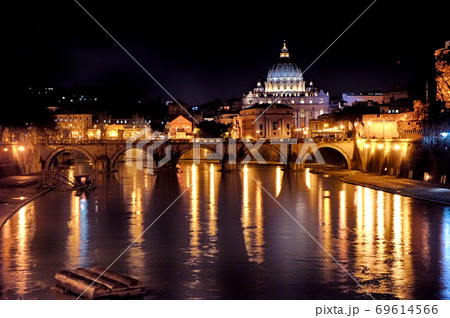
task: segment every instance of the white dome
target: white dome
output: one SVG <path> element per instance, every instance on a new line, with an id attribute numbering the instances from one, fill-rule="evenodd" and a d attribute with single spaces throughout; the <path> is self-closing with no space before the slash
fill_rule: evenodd
<path id="1" fill-rule="evenodd" d="M 299 67 L 294 63 L 290 61 L 289 52 L 286 46 L 286 42 L 284 42 L 283 47 L 280 54 L 280 58 L 278 63 L 272 66 L 268 73 L 267 78 L 267 82 L 274 82 L 285 81 L 289 82 L 294 81 L 303 81 L 302 73 Z"/>
<path id="2" fill-rule="evenodd" d="M 267 77 L 267 81 L 302 81 L 303 79 L 302 73 L 299 67 L 294 63 L 289 62 L 280 60 L 280 62 L 272 66 L 268 73 Z"/>
<path id="3" fill-rule="evenodd" d="M 267 80 L 265 84 L 265 91 L 269 93 L 282 94 L 287 93 L 292 94 L 292 93 L 296 94 L 301 93 L 305 91 L 305 84 L 303 80 L 303 76 L 300 68 L 294 63 L 290 60 L 289 53 L 285 42 L 281 51 L 279 61 L 270 68 L 267 75 Z"/>

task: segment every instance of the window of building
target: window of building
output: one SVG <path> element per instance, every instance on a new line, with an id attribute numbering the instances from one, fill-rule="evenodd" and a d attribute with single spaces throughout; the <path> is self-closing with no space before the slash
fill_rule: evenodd
<path id="1" fill-rule="evenodd" d="M 277 128 L 277 123 L 275 120 L 272 124 L 273 126 L 273 130 L 276 130 Z"/>
<path id="2" fill-rule="evenodd" d="M 287 124 L 286 127 L 289 131 L 290 128 L 290 124 Z"/>
<path id="3" fill-rule="evenodd" d="M 260 130 L 264 129 L 263 128 L 263 124 L 260 124 L 259 127 Z"/>

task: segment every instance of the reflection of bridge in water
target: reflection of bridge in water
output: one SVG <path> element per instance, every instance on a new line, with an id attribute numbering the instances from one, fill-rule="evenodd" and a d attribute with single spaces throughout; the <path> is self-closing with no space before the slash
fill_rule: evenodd
<path id="1" fill-rule="evenodd" d="M 210 155 L 210 159 L 221 161 L 223 171 L 239 169 L 240 164 L 253 160 L 259 163 L 266 163 L 260 153 L 271 153 L 277 156 L 286 170 L 294 170 L 302 166 L 307 159 L 312 157 L 322 163 L 330 163 L 339 161 L 347 168 L 352 169 L 358 166 L 358 155 L 355 159 L 356 144 L 354 140 L 346 139 L 271 139 L 255 141 L 244 139 L 199 138 L 192 140 L 138 140 L 132 143 L 124 140 L 95 140 L 77 141 L 73 140 L 42 143 L 39 146 L 40 159 L 43 169 L 48 170 L 52 165 L 56 157 L 63 152 L 72 151 L 80 152 L 88 158 L 96 171 L 115 171 L 118 160 L 126 153 L 135 149 L 140 149 L 146 156 L 151 155 L 156 168 L 156 163 L 165 162 L 162 167 L 175 167 L 181 157 L 192 150 L 195 158 L 200 158 L 200 150 L 205 149 Z"/>

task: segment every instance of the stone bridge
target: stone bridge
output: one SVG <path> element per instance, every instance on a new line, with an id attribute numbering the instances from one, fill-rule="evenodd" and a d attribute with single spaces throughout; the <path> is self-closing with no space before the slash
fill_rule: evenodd
<path id="1" fill-rule="evenodd" d="M 69 151 L 76 151 L 85 155 L 92 162 L 95 172 L 116 171 L 118 159 L 130 149 L 140 149 L 151 158 L 155 169 L 163 167 L 175 167 L 180 157 L 193 149 L 194 158 L 200 158 L 199 154 L 200 149 L 206 149 L 210 154 L 208 159 L 213 159 L 221 161 L 223 171 L 239 169 L 240 164 L 254 159 L 259 163 L 266 163 L 259 153 L 274 153 L 287 170 L 296 170 L 311 156 L 319 162 L 327 163 L 334 158 L 339 158 L 348 169 L 354 169 L 361 166 L 355 141 L 348 139 L 273 139 L 261 140 L 205 138 L 197 138 L 193 140 L 178 140 L 174 139 L 164 140 L 138 140 L 132 143 L 121 140 L 50 141 L 38 144 L 42 169 L 47 170 L 51 168 L 55 158 L 58 154 Z"/>

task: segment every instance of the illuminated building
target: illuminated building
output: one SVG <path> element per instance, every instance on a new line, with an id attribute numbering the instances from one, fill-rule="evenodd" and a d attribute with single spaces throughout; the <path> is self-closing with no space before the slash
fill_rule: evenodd
<path id="1" fill-rule="evenodd" d="M 307 127 L 309 120 L 316 118 L 320 115 L 325 114 L 329 112 L 329 94 L 314 87 L 312 81 L 306 86 L 301 69 L 296 64 L 291 61 L 288 49 L 285 42 L 281 51 L 279 61 L 270 68 L 267 75 L 267 79 L 263 87 L 260 81 L 256 87 L 242 98 L 242 107 L 243 109 L 260 104 L 282 104 L 291 106 L 293 109 L 293 125 L 298 128 Z"/>
<path id="2" fill-rule="evenodd" d="M 296 132 L 299 137 L 304 136 L 314 138 L 318 137 L 329 138 L 347 138 L 348 132 L 352 130 L 352 123 L 347 120 L 337 121 L 332 118 L 323 118 L 328 115 L 324 115 L 318 119 L 314 119 L 309 121 L 309 126 L 308 130 L 302 130 Z"/>
<path id="3" fill-rule="evenodd" d="M 424 131 L 423 127 L 425 115 L 427 112 L 428 105 L 419 100 L 414 100 L 414 111 L 408 111 L 400 113 L 394 112 L 390 113 L 370 114 L 366 114 L 362 116 L 361 137 L 368 138 L 384 138 L 388 139 L 393 138 L 401 138 L 418 139 L 422 138 Z"/>
<path id="4" fill-rule="evenodd" d="M 240 111 L 239 116 L 234 117 L 234 125 L 233 138 L 249 138 L 253 139 L 264 138 L 291 138 L 291 131 L 293 128 L 293 108 L 282 104 L 274 104 L 270 108 L 268 104 L 262 104 L 249 107 Z"/>
<path id="5" fill-rule="evenodd" d="M 166 128 L 167 128 L 169 136 L 169 138 L 176 139 L 192 139 L 193 137 L 193 127 L 192 122 L 188 120 L 188 119 L 181 115 L 178 116 L 178 117 L 168 123 Z"/>
<path id="6" fill-rule="evenodd" d="M 61 138 L 83 139 L 88 137 L 88 130 L 92 128 L 92 114 L 60 114 L 55 116 L 56 128 L 61 134 Z"/>
<path id="7" fill-rule="evenodd" d="M 375 91 L 371 92 L 361 93 L 351 93 L 347 92 L 342 94 L 342 99 L 344 102 L 344 104 L 351 105 L 363 102 L 363 103 L 368 102 L 382 103 L 383 101 L 383 93 Z"/>
<path id="8" fill-rule="evenodd" d="M 229 124 L 233 124 L 234 122 L 234 118 L 240 115 L 239 114 L 238 112 L 223 112 L 225 113 L 216 114 L 218 115 L 214 116 L 214 121 L 219 123 L 228 125 Z"/>
<path id="9" fill-rule="evenodd" d="M 136 135 L 140 131 L 144 129 L 150 129 L 150 125 L 151 121 L 144 118 L 138 117 L 132 118 L 120 118 L 97 120 L 95 125 L 94 125 L 93 129 L 89 129 L 88 134 L 88 139 L 99 139 L 103 138 L 110 139 L 117 139 L 122 140 L 130 138 Z"/>
<path id="10" fill-rule="evenodd" d="M 362 137 L 367 138 L 384 138 L 388 139 L 400 137 L 399 130 L 399 124 L 404 130 L 404 125 L 410 126 L 413 121 L 416 122 L 414 119 L 414 112 L 407 112 L 403 113 L 366 114 L 362 115 Z"/>
<path id="11" fill-rule="evenodd" d="M 435 56 L 436 78 L 436 100 L 442 102 L 446 108 L 450 108 L 450 41 L 445 42 L 445 47 L 435 51 Z"/>

